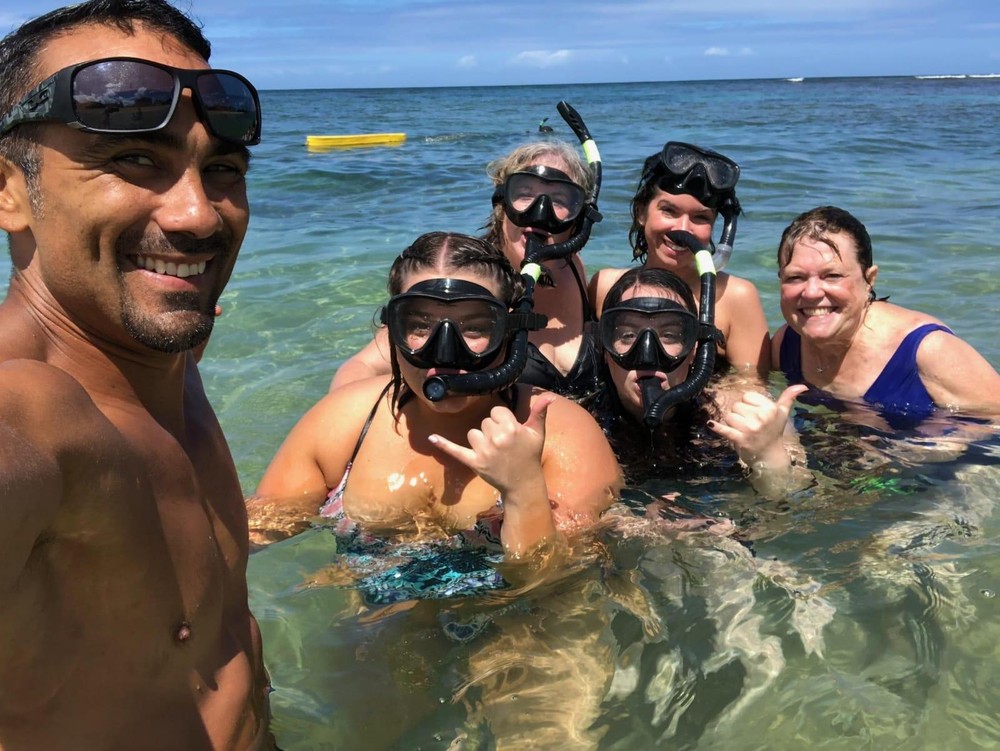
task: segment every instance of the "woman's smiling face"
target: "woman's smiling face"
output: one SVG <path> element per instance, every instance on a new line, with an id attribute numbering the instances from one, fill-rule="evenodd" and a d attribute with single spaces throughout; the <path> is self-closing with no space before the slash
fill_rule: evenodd
<path id="1" fill-rule="evenodd" d="M 648 265 L 670 269 L 694 265 L 694 255 L 685 247 L 678 246 L 666 234 L 677 229 L 691 233 L 705 247 L 711 242 L 716 211 L 705 206 L 692 196 L 685 194 L 673 194 L 657 189 L 645 209 L 640 220 L 648 249 Z"/>
<path id="2" fill-rule="evenodd" d="M 781 311 L 786 321 L 800 336 L 816 343 L 839 341 L 849 342 L 863 323 L 878 268 L 872 265 L 865 273 L 858 259 L 858 248 L 850 236 L 842 232 L 836 232 L 819 239 L 804 237 L 795 243 L 787 264 L 779 271 Z"/>

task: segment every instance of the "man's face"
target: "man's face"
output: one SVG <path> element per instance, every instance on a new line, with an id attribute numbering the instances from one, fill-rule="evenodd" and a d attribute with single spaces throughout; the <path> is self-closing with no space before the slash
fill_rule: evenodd
<path id="1" fill-rule="evenodd" d="M 26 231 L 13 234 L 14 259 L 31 290 L 88 335 L 109 343 L 134 347 L 134 342 L 161 352 L 182 352 L 205 340 L 213 325 L 215 305 L 230 275 L 249 220 L 245 182 L 248 160 L 246 150 L 212 137 L 198 118 L 189 91 L 185 90 L 170 123 L 159 132 L 130 135 L 87 134 L 56 122 L 39 126 L 40 171 L 37 204 L 30 212 Z M 185 69 L 207 69 L 206 61 L 174 40 L 138 26 L 133 36 L 105 26 L 86 26 L 52 40 L 39 55 L 39 80 L 75 63 L 114 56 L 141 58 Z"/>

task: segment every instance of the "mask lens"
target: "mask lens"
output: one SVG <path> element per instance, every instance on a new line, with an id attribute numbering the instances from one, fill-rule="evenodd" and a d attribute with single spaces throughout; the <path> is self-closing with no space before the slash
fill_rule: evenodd
<path id="1" fill-rule="evenodd" d="M 86 127 L 102 131 L 128 131 L 151 130 L 162 126 L 169 118 L 174 101 L 175 87 L 174 77 L 167 71 L 139 61 L 109 60 L 97 62 L 79 69 L 73 79 L 72 88 L 73 107 L 78 120 Z"/>
<path id="2" fill-rule="evenodd" d="M 388 307 L 388 325 L 391 338 L 409 360 L 420 367 L 451 366 L 472 369 L 486 365 L 500 349 L 506 336 L 506 310 L 499 302 L 488 300 L 463 300 L 449 301 L 421 295 L 408 296 L 402 295 L 391 300 Z M 453 362 L 436 362 L 436 353 L 450 352 Z"/>
<path id="3" fill-rule="evenodd" d="M 697 335 L 697 323 L 695 317 L 685 310 L 672 309 L 650 311 L 619 307 L 605 311 L 600 320 L 601 333 L 603 346 L 615 362 L 627 369 L 658 369 L 668 372 L 676 368 L 695 346 Z"/>
<path id="4" fill-rule="evenodd" d="M 574 220 L 579 216 L 585 201 L 584 191 L 581 187 L 567 180 L 551 179 L 528 173 L 512 173 L 507 179 L 505 189 L 505 199 L 510 209 L 517 213 L 525 213 L 539 197 L 545 195 L 549 197 L 554 215 L 561 222 Z"/>
<path id="5" fill-rule="evenodd" d="M 736 187 L 739 176 L 739 168 L 737 164 L 723 155 L 697 148 L 690 145 L 676 142 L 668 142 L 664 148 L 661 157 L 663 164 L 670 173 L 678 177 L 684 176 L 700 165 L 710 185 L 716 190 L 730 190 Z"/>

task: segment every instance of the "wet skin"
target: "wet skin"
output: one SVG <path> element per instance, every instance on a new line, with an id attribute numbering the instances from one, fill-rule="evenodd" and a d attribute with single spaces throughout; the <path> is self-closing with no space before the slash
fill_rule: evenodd
<path id="1" fill-rule="evenodd" d="M 266 685 L 257 626 L 248 609 L 245 574 L 248 546 L 245 508 L 233 461 L 189 351 L 209 331 L 217 297 L 227 282 L 249 219 L 245 188 L 246 154 L 209 136 L 185 92 L 173 118 L 162 133 L 125 139 L 82 133 L 57 123 L 40 127 L 40 211 L 32 210 L 21 170 L 0 160 L 0 228 L 11 234 L 15 275 L 0 310 L 0 501 L 5 518 L 0 541 L 0 750 L 27 749 L 263 749 Z M 55 38 L 40 53 L 37 80 L 75 62 L 110 56 L 141 57 L 181 68 L 208 68 L 199 55 L 139 25 L 133 37 L 100 25 L 80 28 Z M 146 270 L 148 260 L 206 267 L 185 278 Z"/>

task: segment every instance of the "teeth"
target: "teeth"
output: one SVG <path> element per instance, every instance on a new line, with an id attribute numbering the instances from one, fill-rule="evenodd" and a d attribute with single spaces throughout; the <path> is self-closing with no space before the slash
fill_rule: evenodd
<path id="1" fill-rule="evenodd" d="M 204 273 L 208 263 L 204 261 L 196 264 L 166 262 L 162 260 L 149 257 L 138 256 L 135 261 L 137 266 L 156 273 L 184 278 Z"/>

